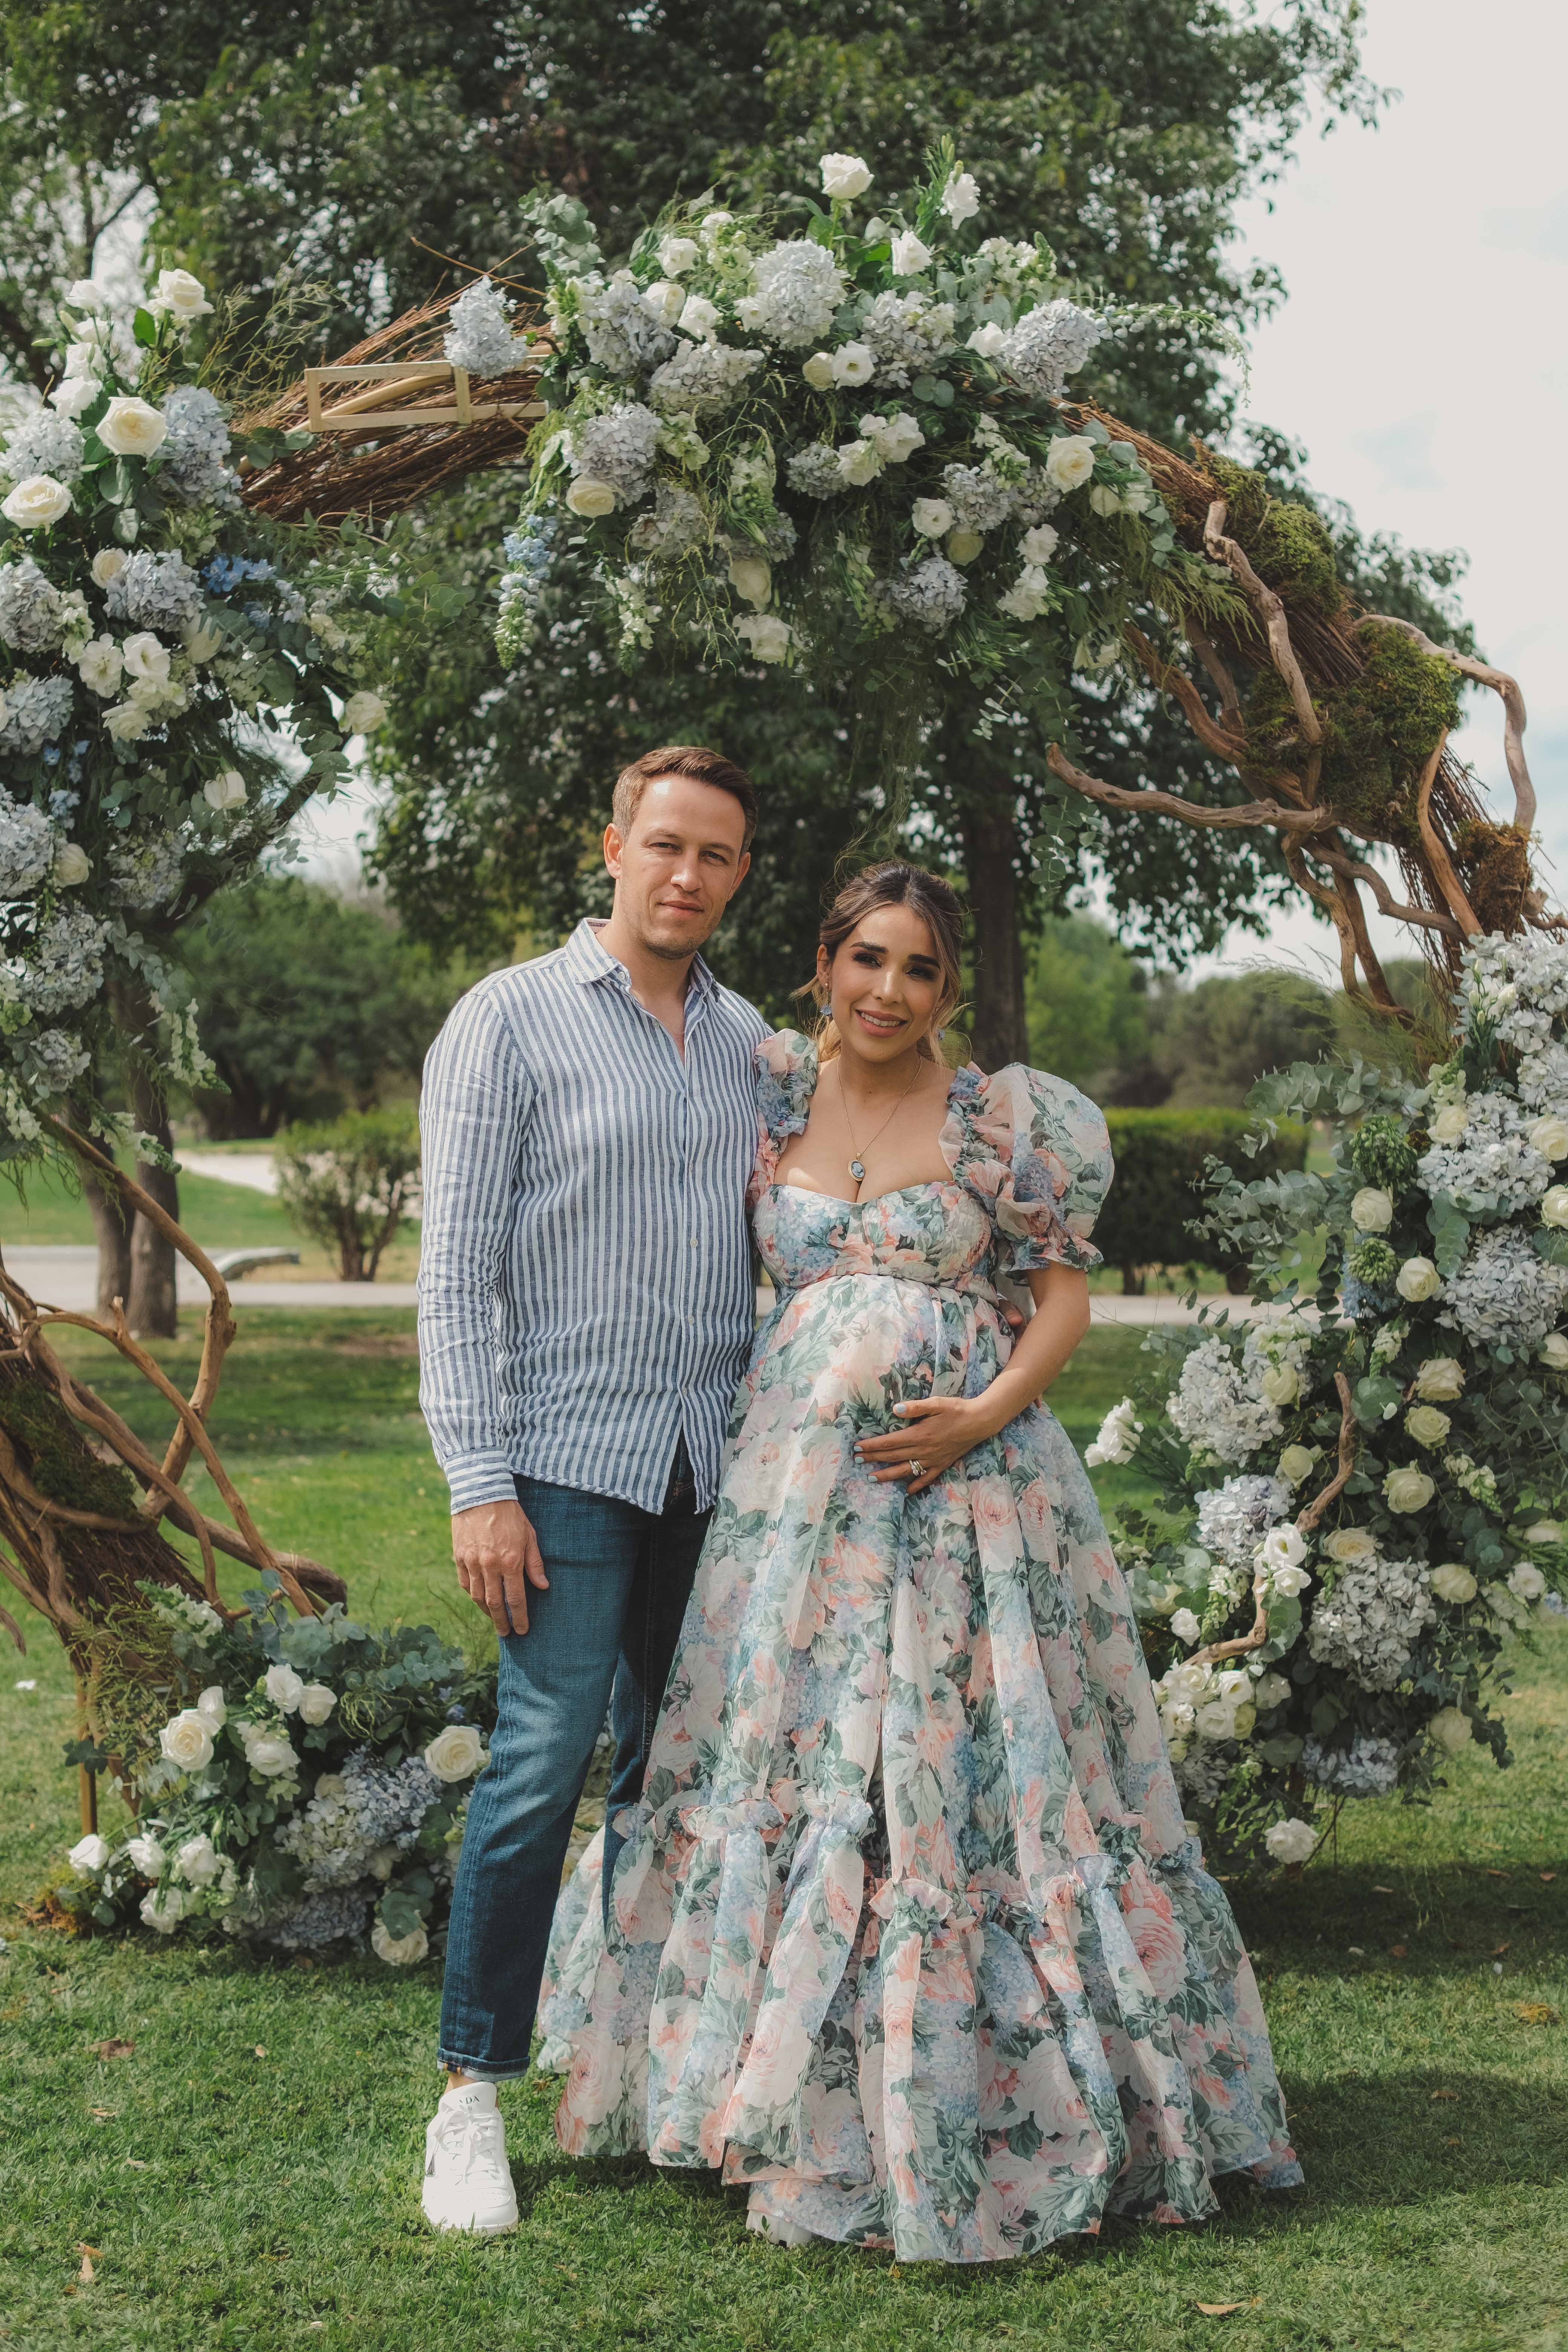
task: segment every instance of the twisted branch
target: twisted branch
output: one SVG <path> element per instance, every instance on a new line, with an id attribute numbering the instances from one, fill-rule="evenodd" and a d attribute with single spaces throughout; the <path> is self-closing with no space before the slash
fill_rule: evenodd
<path id="1" fill-rule="evenodd" d="M 1527 835 L 1533 828 L 1537 812 L 1536 794 L 1525 758 L 1522 740 L 1528 719 L 1520 687 L 1511 676 L 1451 648 L 1440 647 L 1412 622 L 1391 615 L 1367 614 L 1355 624 L 1360 630 L 1374 625 L 1397 629 L 1415 643 L 1424 652 L 1447 663 L 1452 669 L 1493 689 L 1502 700 L 1505 714 L 1504 735 L 1505 756 L 1515 795 L 1514 824 Z"/>

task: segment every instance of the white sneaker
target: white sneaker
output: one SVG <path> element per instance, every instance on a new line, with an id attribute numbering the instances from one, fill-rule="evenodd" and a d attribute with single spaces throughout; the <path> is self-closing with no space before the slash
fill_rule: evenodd
<path id="1" fill-rule="evenodd" d="M 477 2082 L 444 2093 L 428 2127 L 421 2205 L 427 2219 L 436 2228 L 489 2234 L 510 2231 L 518 2221 L 518 2207 L 506 2154 L 504 2125 L 499 2112 L 494 2084 Z"/>

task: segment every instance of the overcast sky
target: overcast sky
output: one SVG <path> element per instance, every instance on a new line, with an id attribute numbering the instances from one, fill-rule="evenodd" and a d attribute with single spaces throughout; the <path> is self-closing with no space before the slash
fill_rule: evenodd
<path id="1" fill-rule="evenodd" d="M 1326 138 L 1312 129 L 1282 184 L 1241 214 L 1241 247 L 1279 267 L 1289 292 L 1278 314 L 1253 337 L 1249 412 L 1308 446 L 1313 485 L 1349 502 L 1364 529 L 1394 531 L 1414 545 L 1465 548 L 1471 563 L 1464 598 L 1487 658 L 1520 677 L 1531 719 L 1525 745 L 1541 801 L 1540 830 L 1561 888 L 1568 887 L 1568 612 L 1563 580 L 1568 554 L 1568 163 L 1562 126 L 1568 37 L 1562 0 L 1369 0 L 1363 58 L 1370 78 L 1398 91 L 1372 131 L 1341 122 Z M 1242 933 L 1205 970 L 1286 960 L 1331 976 L 1332 935 L 1304 908 L 1281 918 L 1266 945 Z M 1491 788 L 1498 814 L 1510 815 L 1497 698 L 1476 694 L 1459 749 Z M 317 817 L 318 861 L 343 871 L 343 849 L 363 817 L 342 803 Z M 1382 923 L 1383 944 L 1408 953 L 1408 933 Z"/>

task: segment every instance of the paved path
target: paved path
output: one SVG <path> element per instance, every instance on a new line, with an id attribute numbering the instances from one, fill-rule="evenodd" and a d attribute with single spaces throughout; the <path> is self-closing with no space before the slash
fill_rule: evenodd
<path id="1" fill-rule="evenodd" d="M 230 1293 L 237 1310 L 259 1307 L 364 1309 L 412 1307 L 416 1301 L 413 1282 L 357 1284 L 326 1281 L 279 1281 L 248 1276 L 230 1282 Z M 93 1311 L 96 1303 L 97 1252 L 92 1246 L 60 1246 L 6 1248 L 4 1261 L 14 1277 L 39 1301 L 61 1308 Z M 204 1307 L 209 1294 L 199 1275 L 182 1259 L 176 1268 L 176 1297 L 181 1307 Z"/>
<path id="2" fill-rule="evenodd" d="M 278 1192 L 278 1173 L 270 1152 L 224 1153 L 182 1150 L 177 1154 L 181 1169 L 205 1178 L 218 1180 L 272 1196 Z"/>

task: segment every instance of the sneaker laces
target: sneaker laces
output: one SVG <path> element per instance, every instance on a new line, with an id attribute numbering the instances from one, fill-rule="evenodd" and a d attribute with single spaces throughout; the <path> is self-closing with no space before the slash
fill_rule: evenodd
<path id="1" fill-rule="evenodd" d="M 438 2137 L 450 2147 L 461 2140 L 464 2179 L 479 2176 L 496 2188 L 511 2179 L 505 2158 L 504 2124 L 499 2112 L 479 2113 L 460 2109 L 449 2112 L 438 2119 Z"/>

